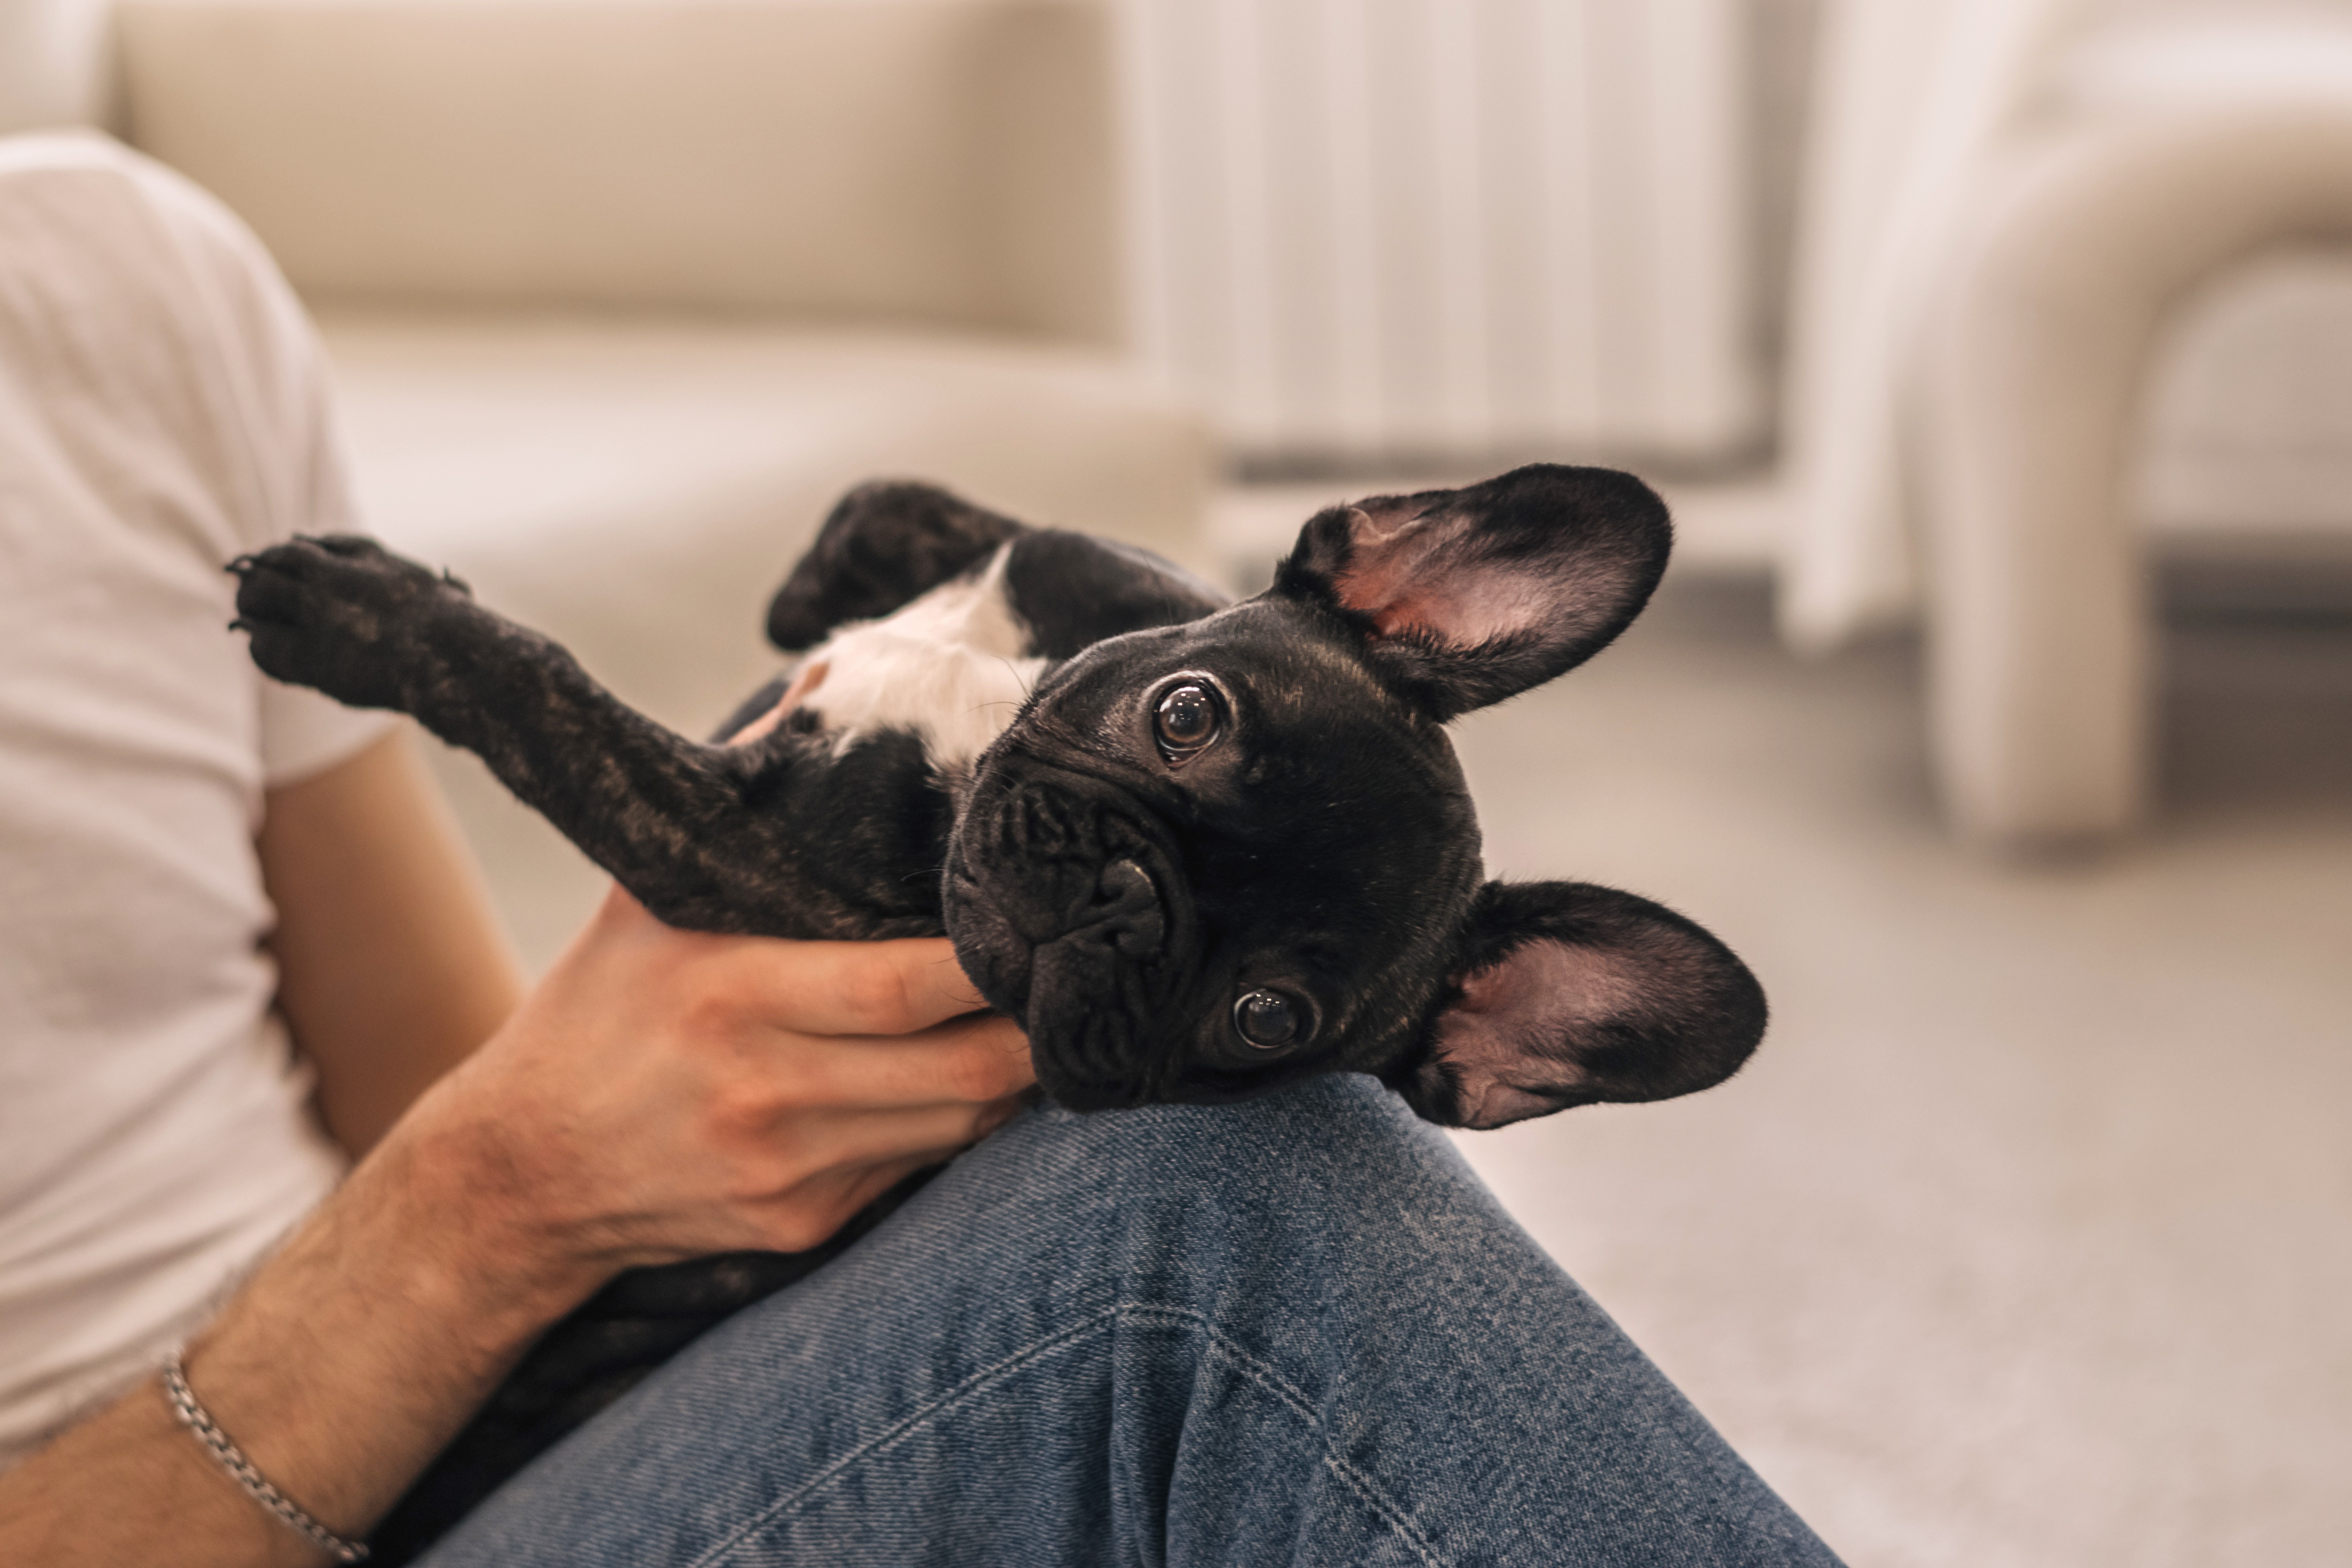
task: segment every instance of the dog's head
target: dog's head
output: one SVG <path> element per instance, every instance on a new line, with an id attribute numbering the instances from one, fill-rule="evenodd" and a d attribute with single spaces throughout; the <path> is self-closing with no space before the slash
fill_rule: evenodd
<path id="1" fill-rule="evenodd" d="M 1465 489 L 1371 500 L 1311 519 L 1268 593 L 1198 621 L 1108 638 L 1052 670 L 1006 731 L 979 758 L 948 856 L 944 913 L 961 960 L 990 1003 L 1026 1024 L 1043 1087 L 1074 1110 L 1242 1099 L 1317 1072 L 1377 1073 L 1433 1121 L 1486 1128 L 1591 1101 L 1654 1100 L 1706 1087 L 1733 1072 L 1761 1037 L 1765 1001 L 1745 966 L 1701 928 L 1649 901 L 1590 885 L 1485 882 L 1475 816 L 1443 724 L 1555 677 L 1600 650 L 1633 619 L 1662 575 L 1672 536 L 1664 507 L 1638 479 L 1608 470 L 1543 466 Z"/>

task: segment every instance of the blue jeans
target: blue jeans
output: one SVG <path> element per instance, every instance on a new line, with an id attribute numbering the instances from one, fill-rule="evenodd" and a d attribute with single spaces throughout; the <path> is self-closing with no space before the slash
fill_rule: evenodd
<path id="1" fill-rule="evenodd" d="M 1836 1561 L 1601 1312 L 1508 1218 L 1446 1142 L 1369 1079 L 1339 1076 L 1235 1108 L 1163 1107 L 1083 1117 L 1048 1109 L 1026 1114 L 961 1159 L 876 1233 L 819 1274 L 731 1319 L 498 1493 L 425 1560 L 432 1565 L 1019 1564 L 1827 1564 Z"/>

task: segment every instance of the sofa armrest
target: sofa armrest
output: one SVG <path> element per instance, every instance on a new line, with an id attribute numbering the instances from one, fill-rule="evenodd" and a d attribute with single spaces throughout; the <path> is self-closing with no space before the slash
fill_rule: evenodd
<path id="1" fill-rule="evenodd" d="M 131 141 L 221 195 L 252 225 L 306 296 L 341 302 L 750 310 L 810 318 L 933 323 L 1108 344 L 1116 338 L 1118 304 L 1108 16 L 1095 0 L 129 0 L 120 16 L 125 115 Z"/>

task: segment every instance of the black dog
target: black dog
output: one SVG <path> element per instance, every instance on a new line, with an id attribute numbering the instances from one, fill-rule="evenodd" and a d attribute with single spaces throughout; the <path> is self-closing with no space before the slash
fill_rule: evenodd
<path id="1" fill-rule="evenodd" d="M 479 757 L 659 917 L 681 927 L 803 938 L 947 935 L 988 1003 L 1025 1024 L 1043 1089 L 1072 1110 L 1242 1099 L 1319 1072 L 1373 1073 L 1432 1121 L 1485 1128 L 1597 1100 L 1653 1100 L 1708 1087 L 1734 1072 L 1761 1037 L 1766 1005 L 1753 976 L 1708 932 L 1654 903 L 1591 884 L 1485 882 L 1475 816 L 1443 724 L 1559 675 L 1607 645 L 1641 610 L 1663 573 L 1672 536 L 1664 504 L 1635 479 L 1608 470 L 1532 466 L 1463 489 L 1377 499 L 1312 518 L 1267 592 L 1239 605 L 1147 553 L 1072 533 L 1032 530 L 922 485 L 869 485 L 843 500 L 770 608 L 771 639 L 806 657 L 722 727 L 731 744 L 690 742 L 622 706 L 556 646 L 477 606 L 463 585 L 353 538 L 297 541 L 239 562 L 238 615 L 264 670 L 357 705 L 399 709 Z M 560 1327 L 483 1419 L 499 1431 L 463 1438 L 378 1536 L 431 1528 L 702 1326 L 814 1265 L 751 1255 L 626 1276 L 589 1308 L 574 1341 Z"/>

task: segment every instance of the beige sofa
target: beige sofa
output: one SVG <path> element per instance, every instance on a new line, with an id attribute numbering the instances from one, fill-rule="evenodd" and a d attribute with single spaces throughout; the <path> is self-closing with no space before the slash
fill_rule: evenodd
<path id="1" fill-rule="evenodd" d="M 1116 534 L 1195 563 L 1212 458 L 1199 422 L 1122 363 L 1108 21 L 1088 0 L 134 0 L 117 13 L 121 121 L 131 141 L 215 192 L 254 226 L 318 314 L 334 363 L 361 499 L 371 525 L 395 546 L 452 566 L 487 600 L 556 635 L 627 698 L 681 728 L 710 725 L 773 663 L 758 638 L 764 600 L 838 492 L 875 474 L 928 476 L 1020 516 Z M 464 812 L 504 889 L 527 948 L 543 957 L 594 884 L 583 867 L 460 766 L 451 770 Z"/>

